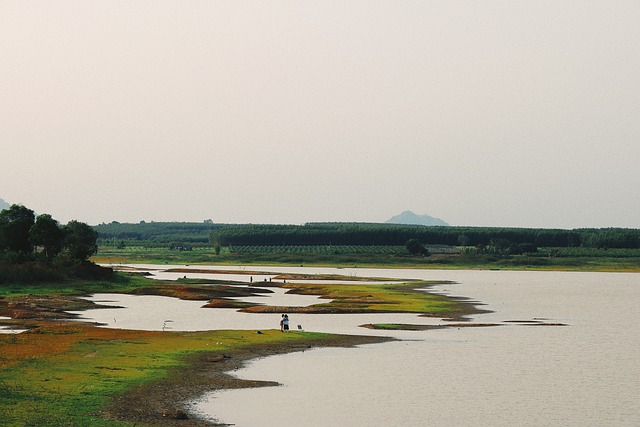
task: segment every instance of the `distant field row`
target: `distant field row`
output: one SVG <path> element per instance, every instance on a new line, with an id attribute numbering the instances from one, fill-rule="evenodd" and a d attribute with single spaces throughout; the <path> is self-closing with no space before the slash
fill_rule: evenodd
<path id="1" fill-rule="evenodd" d="M 304 253 L 327 254 L 350 254 L 399 255 L 408 253 L 406 247 L 402 245 L 264 245 L 248 245 L 244 246 L 229 246 L 229 253 Z M 427 246 L 431 253 L 458 253 L 459 251 L 453 247 L 439 245 Z"/>
<path id="2" fill-rule="evenodd" d="M 221 248 L 222 254 L 326 254 L 401 255 L 406 255 L 408 251 L 404 245 L 231 245 L 227 247 Z M 214 247 L 204 246 L 195 246 L 186 248 L 182 247 L 177 247 L 171 250 L 165 246 L 148 245 L 129 245 L 117 249 L 113 246 L 107 245 L 100 246 L 100 253 L 107 253 L 111 252 L 124 253 L 151 250 L 170 253 L 184 251 L 203 252 L 214 251 Z M 459 254 L 461 248 L 445 245 L 424 245 L 433 254 Z"/>
<path id="3" fill-rule="evenodd" d="M 235 245 L 221 248 L 221 254 L 249 255 L 254 254 L 307 254 L 330 255 L 407 255 L 407 248 L 403 245 Z M 525 255 L 528 257 L 573 258 L 587 257 L 606 258 L 640 258 L 640 249 L 630 249 L 616 248 L 606 249 L 575 247 L 564 248 L 540 247 L 537 252 Z M 121 254 L 152 251 L 167 254 L 190 251 L 181 251 L 164 247 L 142 246 L 133 245 L 118 249 L 104 244 L 99 250 L 100 254 L 116 253 Z M 442 245 L 425 245 L 431 254 L 453 255 L 466 253 L 470 255 L 475 251 L 474 247 L 461 247 Z M 203 254 L 215 252 L 213 247 L 193 247 L 192 251 Z"/>
<path id="4" fill-rule="evenodd" d="M 616 248 L 604 249 L 580 247 L 569 247 L 567 248 L 540 248 L 538 252 L 538 256 L 542 255 L 564 257 L 595 257 L 597 258 L 601 257 L 610 258 L 633 258 L 640 257 L 640 249 L 634 249 Z"/>

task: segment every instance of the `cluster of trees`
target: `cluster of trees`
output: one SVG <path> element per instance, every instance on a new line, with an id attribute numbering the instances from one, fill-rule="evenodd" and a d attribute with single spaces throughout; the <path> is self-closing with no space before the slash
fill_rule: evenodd
<path id="1" fill-rule="evenodd" d="M 406 242 L 405 246 L 407 250 L 410 254 L 415 255 L 430 256 L 430 254 L 429 250 L 416 239 L 411 239 Z"/>
<path id="2" fill-rule="evenodd" d="M 15 204 L 0 212 L 0 263 L 9 264 L 20 264 L 34 261 L 61 266 L 73 266 L 85 261 L 97 252 L 97 245 L 98 233 L 90 226 L 82 222 L 72 221 L 62 226 L 48 214 L 35 215 L 34 211 L 23 206 Z"/>
<path id="3" fill-rule="evenodd" d="M 211 220 L 207 220 L 201 223 L 189 222 L 148 222 L 142 221 L 138 223 L 122 223 L 118 222 L 104 223 L 93 227 L 99 234 L 100 241 L 104 243 L 111 243 L 116 242 L 115 246 L 122 242 L 141 241 L 161 245 L 174 244 L 178 242 L 191 245 L 208 244 L 210 231 L 223 227 L 221 224 L 214 224 Z"/>

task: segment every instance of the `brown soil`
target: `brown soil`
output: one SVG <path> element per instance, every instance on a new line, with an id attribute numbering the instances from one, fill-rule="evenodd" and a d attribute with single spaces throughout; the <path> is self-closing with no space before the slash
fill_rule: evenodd
<path id="1" fill-rule="evenodd" d="M 185 404 L 199 397 L 206 392 L 218 390 L 271 386 L 278 385 L 274 382 L 250 380 L 243 380 L 233 377 L 229 373 L 244 366 L 248 360 L 274 355 L 308 350 L 314 347 L 349 347 L 362 344 L 390 341 L 391 338 L 362 336 L 330 336 L 320 339 L 316 338 L 292 343 L 270 343 L 232 350 L 222 355 L 210 353 L 188 357 L 186 365 L 172 370 L 165 379 L 135 387 L 124 394 L 115 397 L 101 416 L 111 419 L 160 426 L 220 426 L 224 424 L 206 420 L 188 412 Z"/>
<path id="2" fill-rule="evenodd" d="M 273 278 L 277 280 L 331 280 L 354 281 L 388 281 L 388 278 L 373 278 L 352 276 L 329 274 L 304 274 L 282 273 L 277 273 L 265 271 L 251 270 L 198 269 L 199 268 L 172 268 L 166 270 L 166 272 L 189 273 L 229 274 L 240 275 L 267 275 L 274 276 Z M 403 282 L 412 281 L 415 279 L 402 279 Z"/>
<path id="3" fill-rule="evenodd" d="M 328 274 L 307 274 L 281 273 L 273 278 L 280 280 L 316 280 L 320 281 L 327 280 L 338 280 L 348 282 L 376 282 L 374 281 L 386 282 L 393 279 L 385 278 L 365 277 Z M 415 279 L 402 279 L 403 282 L 418 281 Z"/>
<path id="4" fill-rule="evenodd" d="M 362 327 L 370 329 L 391 330 L 396 330 L 419 331 L 442 329 L 451 328 L 474 327 L 482 327 L 499 326 L 499 324 L 491 323 L 455 323 L 457 324 L 437 325 L 431 325 L 409 324 L 395 324 L 387 326 L 383 326 L 372 324 L 367 324 L 359 325 Z"/>
<path id="5" fill-rule="evenodd" d="M 26 295 L 9 300 L 5 299 L 0 299 L 0 315 L 10 317 L 17 320 L 24 319 L 69 319 L 77 316 L 68 313 L 65 311 L 75 311 L 99 307 L 99 305 L 77 297 L 70 296 Z"/>
<path id="6" fill-rule="evenodd" d="M 508 321 L 504 321 L 504 323 L 510 323 L 529 326 L 568 326 L 567 324 L 563 323 L 558 323 L 548 322 L 540 320 L 506 320 Z"/>

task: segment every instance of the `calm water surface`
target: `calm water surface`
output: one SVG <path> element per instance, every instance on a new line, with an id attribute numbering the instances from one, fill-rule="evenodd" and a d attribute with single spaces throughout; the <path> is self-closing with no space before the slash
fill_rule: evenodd
<path id="1" fill-rule="evenodd" d="M 476 316 L 471 321 L 500 323 L 498 327 L 393 332 L 404 341 L 364 346 L 353 349 L 318 349 L 257 360 L 235 374 L 243 378 L 279 381 L 283 386 L 209 393 L 190 407 L 193 411 L 238 426 L 315 426 L 338 425 L 367 426 L 391 425 L 528 426 L 640 426 L 640 340 L 637 335 L 640 324 L 640 274 L 541 272 L 327 269 L 263 267 L 267 271 L 297 271 L 371 276 L 453 280 L 458 283 L 436 287 L 438 292 L 480 300 L 493 312 Z M 140 312 L 138 303 L 103 294 L 94 299 L 119 299 L 118 304 L 130 305 L 132 309 L 96 310 L 110 327 L 139 327 L 146 321 L 148 329 L 159 329 L 164 320 L 172 320 L 172 328 L 219 329 L 220 324 L 239 329 L 277 328 L 278 316 L 244 314 L 229 310 L 200 309 L 202 302 L 182 301 L 180 308 L 159 305 L 159 301 L 179 301 L 160 297 L 126 297 L 155 302 L 145 309 L 144 320 L 126 319 L 125 311 Z M 302 323 L 305 329 L 347 333 L 389 333 L 358 328 L 361 323 L 392 321 L 403 323 L 444 322 L 407 315 L 388 315 L 391 321 L 378 315 L 296 316 L 291 321 Z M 533 321 L 564 324 L 568 326 L 534 326 L 526 324 Z M 287 295 L 277 293 L 274 297 L 286 302 Z M 311 298 L 291 305 L 313 304 Z M 182 321 L 177 312 L 189 312 Z M 110 323 L 107 318 L 116 314 Z"/>
<path id="2" fill-rule="evenodd" d="M 5 326 L 0 325 L 0 334 L 16 334 L 20 333 L 25 332 L 25 330 L 19 329 L 15 329 Z M 11 319 L 10 317 L 0 316 L 0 320 L 7 320 Z"/>
<path id="3" fill-rule="evenodd" d="M 537 426 L 640 426 L 640 342 L 639 335 L 640 274 L 519 272 L 443 272 L 421 271 L 412 273 L 423 277 L 456 280 L 461 284 L 444 286 L 450 294 L 468 296 L 484 302 L 493 313 L 478 316 L 473 320 L 487 322 L 529 321 L 540 319 L 569 326 L 530 326 L 508 323 L 500 327 L 448 329 L 413 333 L 417 340 L 364 346 L 356 349 L 321 349 L 258 360 L 236 374 L 243 378 L 274 380 L 284 384 L 280 387 L 210 393 L 195 408 L 222 421 L 241 426 L 277 425 L 286 426 L 322 426 L 331 425 L 376 426 L 380 425 Z"/>

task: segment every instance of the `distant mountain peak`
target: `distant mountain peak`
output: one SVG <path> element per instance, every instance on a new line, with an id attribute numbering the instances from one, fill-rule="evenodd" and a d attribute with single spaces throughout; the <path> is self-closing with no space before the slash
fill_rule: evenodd
<path id="1" fill-rule="evenodd" d="M 7 202 L 1 198 L 0 199 L 0 211 L 10 208 L 11 205 Z"/>
<path id="2" fill-rule="evenodd" d="M 418 215 L 412 212 L 407 210 L 398 215 L 395 216 L 386 221 L 385 223 L 397 224 L 412 225 L 441 226 L 449 226 L 449 224 L 442 220 L 428 215 Z"/>

